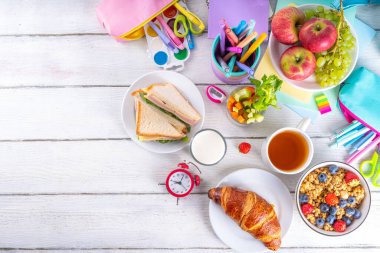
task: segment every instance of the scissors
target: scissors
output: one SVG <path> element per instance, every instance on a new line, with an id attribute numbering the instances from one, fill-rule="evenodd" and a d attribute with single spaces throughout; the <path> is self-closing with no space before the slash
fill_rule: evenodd
<path id="1" fill-rule="evenodd" d="M 378 181 L 380 174 L 380 161 L 379 157 L 380 151 L 380 144 L 379 144 L 376 149 L 373 155 L 371 160 L 367 160 L 363 161 L 360 165 L 360 172 L 364 177 L 371 178 L 372 176 L 372 184 L 376 187 L 380 187 L 380 185 Z"/>
<path id="2" fill-rule="evenodd" d="M 187 10 L 179 4 L 177 3 L 173 5 L 178 9 L 178 11 L 182 13 L 178 15 L 177 16 L 174 23 L 174 32 L 176 36 L 180 38 L 184 38 L 189 32 L 189 29 L 192 34 L 198 34 L 202 33 L 205 28 L 205 26 L 201 19 L 191 12 Z M 183 33 L 178 32 L 179 27 L 178 23 L 180 23 L 184 29 Z M 199 28 L 195 29 L 194 29 L 193 24 L 197 27 Z"/>

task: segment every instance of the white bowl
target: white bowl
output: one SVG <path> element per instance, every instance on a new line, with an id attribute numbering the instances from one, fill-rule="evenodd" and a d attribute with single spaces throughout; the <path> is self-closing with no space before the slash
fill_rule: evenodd
<path id="1" fill-rule="evenodd" d="M 359 171 L 347 164 L 341 162 L 329 161 L 315 165 L 305 172 L 303 176 L 300 179 L 296 188 L 296 201 L 297 209 L 300 215 L 303 220 L 310 228 L 319 233 L 324 235 L 331 236 L 340 236 L 345 235 L 352 232 L 358 228 L 362 224 L 366 218 L 369 212 L 371 203 L 371 195 L 369 187 L 366 181 Z M 365 191 L 365 197 L 363 201 L 358 209 L 362 212 L 361 218 L 353 220 L 350 226 L 348 226 L 345 232 L 326 231 L 317 227 L 308 221 L 302 212 L 301 207 L 299 200 L 299 193 L 300 187 L 302 183 L 306 176 L 316 169 L 327 166 L 330 165 L 335 165 L 346 170 L 354 173 L 359 176 L 360 183 L 363 187 Z"/>
<path id="2" fill-rule="evenodd" d="M 269 50 L 269 55 L 274 68 L 278 72 L 282 79 L 291 85 L 295 87 L 306 91 L 313 92 L 319 92 L 328 90 L 333 88 L 337 86 L 322 87 L 317 83 L 316 79 L 315 74 L 313 74 L 305 80 L 299 81 L 288 79 L 282 72 L 280 65 L 280 58 L 283 52 L 293 45 L 284 45 L 276 40 L 271 33 L 268 46 Z M 340 83 L 343 83 L 344 81 L 351 73 L 353 71 L 358 59 L 359 47 L 356 33 L 352 25 L 345 19 L 350 28 L 353 36 L 356 40 L 355 49 L 351 51 L 352 62 L 350 66 L 349 70 Z M 323 5 L 311 4 L 304 4 L 296 7 L 302 10 L 314 9 L 318 6 L 322 6 L 326 9 L 332 9 L 331 7 Z"/>
<path id="3" fill-rule="evenodd" d="M 145 149 L 152 152 L 159 153 L 170 153 L 178 151 L 190 143 L 191 139 L 195 133 L 202 129 L 203 124 L 205 117 L 205 107 L 203 99 L 198 89 L 193 82 L 183 75 L 173 71 L 165 71 L 161 70 L 148 73 L 140 77 L 135 81 L 133 83 L 126 94 L 123 101 L 122 108 L 122 120 L 126 131 L 133 141 Z M 201 120 L 196 125 L 191 127 L 191 132 L 187 135 L 189 138 L 189 142 L 182 142 L 180 141 L 167 143 L 163 144 L 155 141 L 139 141 L 136 135 L 136 131 L 134 99 L 131 95 L 133 91 L 141 89 L 155 83 L 166 83 L 164 82 L 173 84 L 180 92 L 192 105 L 199 113 L 201 116 Z"/>

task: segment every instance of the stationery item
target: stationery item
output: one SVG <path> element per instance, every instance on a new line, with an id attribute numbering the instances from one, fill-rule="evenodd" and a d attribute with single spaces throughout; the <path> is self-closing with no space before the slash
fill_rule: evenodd
<path id="1" fill-rule="evenodd" d="M 242 54 L 241 60 L 240 58 L 239 62 L 244 63 L 252 54 L 260 45 L 265 39 L 266 39 L 267 35 L 266 33 L 262 33 L 251 45 L 248 50 L 243 56 Z"/>
<path id="2" fill-rule="evenodd" d="M 223 20 L 223 22 L 225 25 L 225 31 L 224 29 L 227 38 L 232 46 L 236 46 L 239 41 L 238 38 L 231 28 L 229 27 L 225 20 Z"/>
<path id="3" fill-rule="evenodd" d="M 242 20 L 234 31 L 237 36 L 243 32 L 248 26 L 247 22 L 244 20 Z"/>
<path id="4" fill-rule="evenodd" d="M 380 187 L 379 179 L 380 175 L 380 161 L 379 157 L 380 151 L 380 145 L 378 145 L 371 159 L 372 160 L 367 160 L 363 161 L 360 165 L 360 172 L 364 177 L 369 178 L 373 177 L 371 181 L 374 187 Z"/>
<path id="5" fill-rule="evenodd" d="M 226 62 L 224 62 L 224 61 L 218 54 L 216 57 L 219 64 L 222 68 L 225 73 L 231 72 L 230 71 L 230 69 Z"/>
<path id="6" fill-rule="evenodd" d="M 174 43 L 171 41 L 170 40 L 154 23 L 150 21 L 148 24 L 149 24 L 150 28 L 154 30 L 155 32 L 160 38 L 167 47 L 175 53 L 178 53 L 178 50 Z M 151 31 L 149 35 L 154 35 L 153 31 L 152 33 Z M 148 31 L 149 33 L 149 30 Z"/>
<path id="7" fill-rule="evenodd" d="M 143 2 L 139 0 L 131 0 L 127 1 L 121 0 L 102 0 L 99 4 L 96 9 L 97 18 L 107 32 L 113 37 L 120 42 L 139 39 L 144 36 L 144 26 L 155 17 L 170 7 L 178 1 L 174 0 L 148 0 Z"/>
<path id="8" fill-rule="evenodd" d="M 368 145 L 369 145 L 376 136 L 377 135 L 373 132 L 369 132 L 368 134 L 363 136 L 353 144 L 349 152 L 350 155 L 357 151 L 358 150 L 362 150 Z"/>
<path id="9" fill-rule="evenodd" d="M 195 45 L 194 43 L 194 39 L 192 33 L 191 34 L 190 30 L 186 36 L 186 39 L 190 50 L 194 49 Z"/>
<path id="10" fill-rule="evenodd" d="M 239 42 L 236 46 L 237 47 L 243 48 L 247 46 L 256 38 L 257 34 L 258 33 L 254 32 L 252 33 L 247 35 L 243 40 Z M 225 59 L 223 60 L 227 61 L 236 53 L 234 52 L 230 52 L 222 58 Z"/>
<path id="11" fill-rule="evenodd" d="M 368 132 L 370 131 L 370 129 L 366 127 L 362 127 L 362 128 L 357 130 L 353 130 L 353 131 L 336 139 L 336 145 L 338 146 L 342 146 L 346 143 L 353 139 L 363 135 Z"/>
<path id="12" fill-rule="evenodd" d="M 230 77 L 234 68 L 236 61 L 237 56 L 235 56 L 237 55 L 233 56 L 230 60 L 228 64 L 229 70 L 227 74 L 226 73 L 226 77 Z"/>
<path id="13" fill-rule="evenodd" d="M 249 24 L 245 30 L 240 34 L 239 35 L 238 37 L 239 41 L 242 39 L 247 35 L 252 33 L 254 29 L 256 22 L 254 19 L 251 19 L 249 22 Z"/>
<path id="14" fill-rule="evenodd" d="M 220 26 L 221 26 L 220 33 L 220 51 L 221 55 L 224 55 L 225 53 L 225 39 L 226 41 L 225 34 L 225 24 L 222 23 Z"/>
<path id="15" fill-rule="evenodd" d="M 193 28 L 192 22 L 186 18 L 187 17 L 182 14 L 179 14 L 176 18 L 174 22 L 174 32 L 177 37 L 182 38 L 188 34 L 190 32 L 197 35 L 202 33 L 204 29 L 204 27 L 202 30 L 198 29 L 197 30 Z M 179 32 L 178 30 L 181 25 L 184 29 L 184 31 L 183 32 Z"/>
<path id="16" fill-rule="evenodd" d="M 237 66 L 242 70 L 246 72 L 247 72 L 250 77 L 253 77 L 254 73 L 254 72 L 251 68 L 244 64 L 239 62 L 236 62 Z"/>
<path id="17" fill-rule="evenodd" d="M 326 113 L 331 112 L 331 108 L 327 98 L 325 94 L 322 94 L 315 97 L 315 101 L 317 105 L 318 109 L 321 114 L 325 114 Z"/>
<path id="18" fill-rule="evenodd" d="M 269 2 L 266 0 L 254 0 L 256 1 L 248 0 L 210 0 L 209 3 L 208 28 L 208 38 L 216 38 L 219 33 L 219 21 L 224 18 L 229 25 L 234 26 L 239 24 L 242 19 L 247 21 L 253 18 L 256 20 L 257 24 L 255 30 L 260 34 L 268 31 L 269 6 Z"/>
<path id="19" fill-rule="evenodd" d="M 363 137 L 364 136 L 359 136 L 355 138 L 348 142 L 343 145 L 344 147 L 348 147 L 352 146 L 352 145 Z"/>
<path id="20" fill-rule="evenodd" d="M 166 36 L 162 31 L 161 23 L 159 23 L 157 19 L 153 22 L 149 22 L 144 28 L 145 33 L 148 46 L 148 52 L 149 56 L 157 66 L 161 67 L 165 69 L 173 69 L 179 71 L 184 68 L 184 64 L 190 56 L 190 51 L 188 41 L 183 39 L 182 43 L 184 47 L 184 50 L 179 50 Z M 164 20 L 168 21 L 164 17 Z"/>
<path id="21" fill-rule="evenodd" d="M 377 145 L 380 143 L 380 136 L 377 136 L 368 146 L 361 150 L 356 151 L 356 152 L 349 156 L 346 162 L 350 164 L 355 162 L 360 159 L 365 155 L 372 149 Z"/>
<path id="22" fill-rule="evenodd" d="M 183 6 L 180 4 L 176 2 L 174 5 L 178 10 L 180 12 L 187 18 L 189 24 L 189 28 L 192 33 L 194 34 L 198 34 L 202 33 L 205 28 L 205 26 L 202 20 L 193 13 L 188 10 Z M 198 30 L 195 30 L 192 25 L 193 24 L 198 27 Z"/>
<path id="23" fill-rule="evenodd" d="M 310 118 L 312 123 L 318 118 L 320 117 L 320 115 L 317 111 L 313 110 L 300 106 L 292 105 L 288 104 L 284 105 L 294 112 L 300 116 L 300 117 L 305 118 Z"/>
<path id="24" fill-rule="evenodd" d="M 183 50 L 184 48 L 183 44 L 182 43 L 179 38 L 175 36 L 174 32 L 172 30 L 166 22 L 161 16 L 162 15 L 158 15 L 156 18 L 164 29 L 166 33 L 171 41 L 178 49 Z"/>
<path id="25" fill-rule="evenodd" d="M 227 47 L 227 51 L 237 53 L 241 53 L 242 52 L 242 48 L 240 47 Z"/>
<path id="26" fill-rule="evenodd" d="M 226 98 L 226 93 L 222 90 L 216 86 L 214 85 L 209 85 L 206 89 L 206 94 L 209 99 L 213 102 L 215 103 L 219 103 L 219 104 L 223 102 Z"/>
<path id="27" fill-rule="evenodd" d="M 361 123 L 359 121 L 355 120 L 353 121 L 352 121 L 349 125 L 334 131 L 336 133 L 333 136 L 333 138 L 337 138 L 343 135 L 360 126 L 361 126 Z"/>

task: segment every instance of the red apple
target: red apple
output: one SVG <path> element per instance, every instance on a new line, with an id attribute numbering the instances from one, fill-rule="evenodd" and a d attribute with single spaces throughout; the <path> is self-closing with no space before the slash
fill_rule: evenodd
<path id="1" fill-rule="evenodd" d="M 286 77 L 290 79 L 300 81 L 298 80 L 303 80 L 307 78 L 314 73 L 316 66 L 316 60 L 314 54 L 308 50 L 302 47 L 294 46 L 287 49 L 282 55 L 280 59 L 280 63 L 281 69 L 283 73 Z"/>
<path id="2" fill-rule="evenodd" d="M 302 10 L 295 7 L 285 7 L 276 13 L 273 17 L 271 25 L 271 30 L 274 37 L 281 43 L 289 45 L 296 43 L 299 40 L 297 26 L 303 24 L 305 19 L 305 15 Z"/>
<path id="3" fill-rule="evenodd" d="M 319 53 L 327 50 L 331 48 L 335 43 L 337 39 L 337 31 L 334 25 L 331 21 L 321 18 L 312 18 L 304 24 L 301 28 L 299 35 L 300 41 L 303 47 L 309 50 L 314 53 Z"/>

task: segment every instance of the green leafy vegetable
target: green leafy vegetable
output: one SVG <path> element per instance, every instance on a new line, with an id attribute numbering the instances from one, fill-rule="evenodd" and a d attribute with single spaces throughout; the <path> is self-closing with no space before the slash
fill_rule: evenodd
<path id="1" fill-rule="evenodd" d="M 276 75 L 270 75 L 268 78 L 265 74 L 261 79 L 261 81 L 256 79 L 250 79 L 251 83 L 255 86 L 255 93 L 253 101 L 252 108 L 261 116 L 259 121 L 262 121 L 264 117 L 259 113 L 267 110 L 269 106 L 273 106 L 273 107 L 277 108 L 277 101 L 276 94 L 280 89 L 283 81 L 279 79 Z"/>

